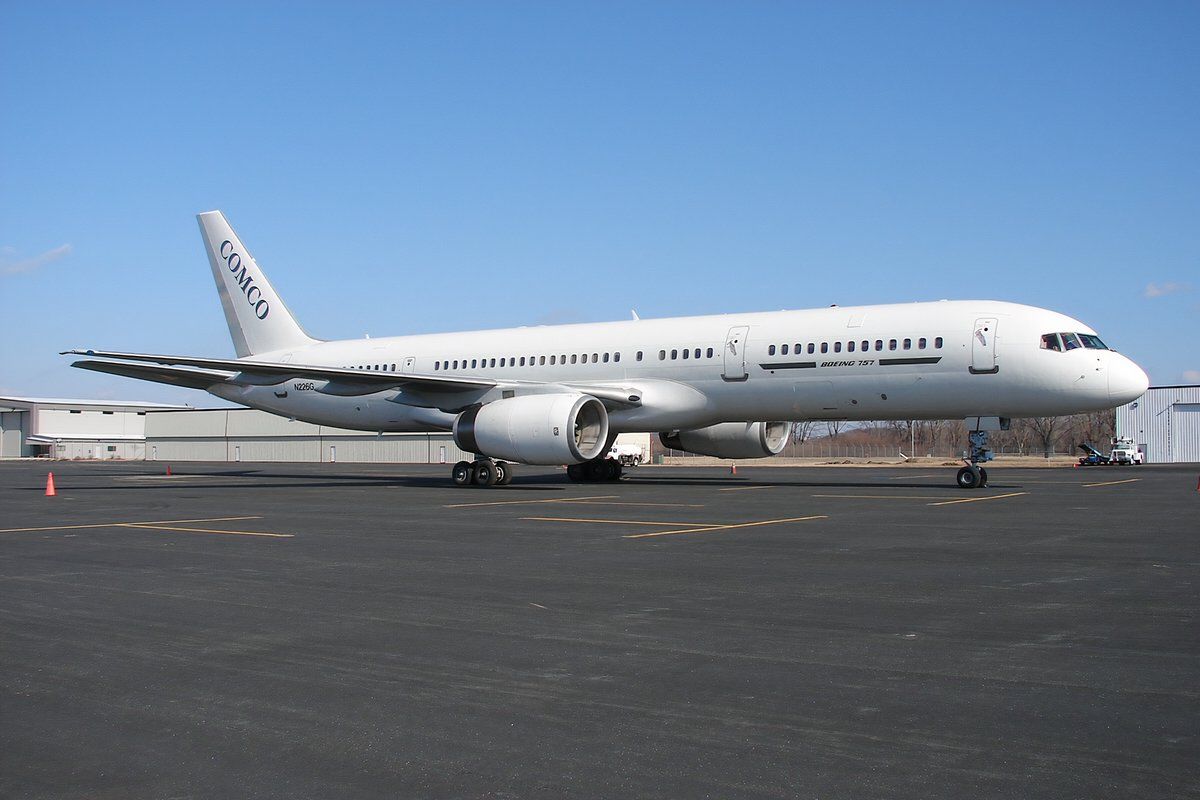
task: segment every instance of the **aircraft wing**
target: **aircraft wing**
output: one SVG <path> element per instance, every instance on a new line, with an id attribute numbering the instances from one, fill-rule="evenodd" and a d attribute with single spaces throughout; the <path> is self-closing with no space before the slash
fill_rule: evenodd
<path id="1" fill-rule="evenodd" d="M 296 377 L 341 382 L 368 390 L 362 393 L 378 391 L 393 387 L 445 392 L 487 389 L 498 385 L 496 381 L 485 378 L 400 373 L 242 359 L 223 359 L 92 350 L 69 350 L 61 354 L 165 365 L 157 370 L 158 377 L 150 377 L 151 369 L 134 374 L 134 365 L 92 361 L 75 362 L 72 366 L 162 382 L 174 382 L 159 379 L 171 372 L 181 380 L 189 376 L 196 380 L 204 379 L 191 370 L 170 369 L 174 367 L 199 368 L 201 375 L 215 370 L 227 373 L 196 388 L 200 388 L 221 382 L 248 383 L 258 385 L 274 385 Z M 127 371 L 117 371 L 118 367 Z"/>

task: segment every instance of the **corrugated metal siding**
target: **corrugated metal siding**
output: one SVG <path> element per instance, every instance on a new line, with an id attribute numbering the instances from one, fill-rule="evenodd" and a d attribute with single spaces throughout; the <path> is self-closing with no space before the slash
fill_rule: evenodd
<path id="1" fill-rule="evenodd" d="M 1131 436 L 1145 452 L 1147 463 L 1187 462 L 1200 462 L 1200 411 L 1192 410 L 1200 407 L 1200 386 L 1173 386 L 1169 387 L 1152 387 L 1138 401 L 1116 408 L 1116 433 L 1120 436 Z"/>
<path id="2" fill-rule="evenodd" d="M 148 439 L 146 445 L 146 456 L 147 460 L 170 461 L 225 461 L 231 459 L 226 440 L 222 437 L 213 439 L 199 438 Z"/>

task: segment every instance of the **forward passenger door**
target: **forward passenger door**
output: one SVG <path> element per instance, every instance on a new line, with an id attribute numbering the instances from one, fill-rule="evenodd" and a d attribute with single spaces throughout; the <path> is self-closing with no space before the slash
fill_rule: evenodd
<path id="1" fill-rule="evenodd" d="M 745 359 L 745 348 L 748 337 L 749 326 L 734 326 L 729 329 L 724 350 L 723 379 L 727 381 L 739 381 L 746 380 L 748 376 Z"/>

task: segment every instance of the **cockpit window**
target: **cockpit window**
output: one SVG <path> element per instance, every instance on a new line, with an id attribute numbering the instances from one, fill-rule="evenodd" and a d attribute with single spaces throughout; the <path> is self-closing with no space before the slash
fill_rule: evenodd
<path id="1" fill-rule="evenodd" d="M 1069 351 L 1075 349 L 1082 347 L 1082 346 L 1076 334 L 1072 333 L 1061 333 L 1065 349 Z"/>
<path id="2" fill-rule="evenodd" d="M 1041 338 L 1041 348 L 1056 351 L 1061 351 L 1062 347 L 1058 333 L 1049 333 L 1043 335 Z"/>
<path id="3" fill-rule="evenodd" d="M 1105 350 L 1109 349 L 1097 336 L 1089 334 L 1079 333 L 1078 335 L 1085 348 Z"/>

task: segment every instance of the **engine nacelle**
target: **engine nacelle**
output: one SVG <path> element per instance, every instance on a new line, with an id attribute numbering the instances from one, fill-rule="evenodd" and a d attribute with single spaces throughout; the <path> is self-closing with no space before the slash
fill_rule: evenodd
<path id="1" fill-rule="evenodd" d="M 674 434 L 660 433 L 660 439 L 665 447 L 698 454 L 730 459 L 761 458 L 776 455 L 782 451 L 792 432 L 792 422 L 731 422 L 718 424 L 695 430 L 681 430 Z"/>
<path id="2" fill-rule="evenodd" d="M 577 393 L 531 395 L 502 399 L 463 411 L 456 417 L 453 428 L 454 441 L 462 450 L 495 458 L 528 464 L 543 465 L 582 463 L 600 455 L 606 443 L 608 434 L 608 414 L 602 403 L 594 397 Z"/>

